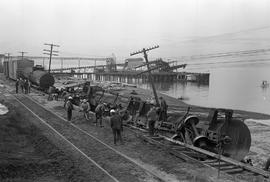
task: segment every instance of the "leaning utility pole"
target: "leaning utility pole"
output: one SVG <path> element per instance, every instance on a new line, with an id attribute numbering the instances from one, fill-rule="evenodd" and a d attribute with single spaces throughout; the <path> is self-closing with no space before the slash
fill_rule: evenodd
<path id="1" fill-rule="evenodd" d="M 18 52 L 21 53 L 22 57 L 21 55 L 22 58 L 22 62 L 23 60 L 25 52 L 26 53 L 28 52 L 20 51 L 22 52 Z"/>
<path id="2" fill-rule="evenodd" d="M 153 91 L 155 98 L 157 107 L 158 106 L 160 106 L 157 94 L 153 81 L 151 71 L 149 65 L 147 51 L 149 51 L 160 47 L 158 45 L 147 49 L 143 48 L 142 50 L 132 53 L 129 55 L 131 56 L 141 53 L 145 54 L 144 55 L 144 56 L 146 63 L 148 71 L 149 79 L 152 86 Z"/>
<path id="3" fill-rule="evenodd" d="M 61 47 L 58 45 L 52 44 L 48 44 L 47 43 L 43 44 L 46 45 L 50 46 L 50 50 L 44 49 L 42 50 L 46 52 L 42 53 L 50 56 L 49 59 L 49 68 L 48 72 L 50 73 L 51 67 L 51 60 L 52 56 L 57 56 L 59 55 L 55 53 L 58 53 L 58 51 L 54 51 L 53 48 L 54 47 Z"/>

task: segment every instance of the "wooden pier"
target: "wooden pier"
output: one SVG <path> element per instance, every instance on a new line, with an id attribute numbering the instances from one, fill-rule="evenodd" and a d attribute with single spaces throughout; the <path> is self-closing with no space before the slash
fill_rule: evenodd
<path id="1" fill-rule="evenodd" d="M 53 75 L 58 76 L 74 76 L 87 79 L 105 81 L 114 81 L 119 80 L 119 81 L 136 79 L 140 79 L 144 81 L 148 81 L 150 76 L 146 73 L 140 75 L 138 71 L 118 71 L 116 72 L 56 72 L 52 73 Z M 200 73 L 180 72 L 154 72 L 152 73 L 153 81 L 157 82 L 162 81 L 183 81 L 198 82 L 209 83 L 209 73 Z"/>

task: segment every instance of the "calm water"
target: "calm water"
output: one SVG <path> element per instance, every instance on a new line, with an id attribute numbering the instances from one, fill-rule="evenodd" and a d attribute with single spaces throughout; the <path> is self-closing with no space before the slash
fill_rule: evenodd
<path id="1" fill-rule="evenodd" d="M 209 107 L 216 107 L 236 109 L 251 111 L 270 114 L 270 87 L 262 88 L 261 84 L 264 79 L 270 83 L 270 54 L 253 55 L 230 57 L 225 59 L 224 57 L 212 59 L 204 59 L 195 61 L 199 63 L 207 63 L 196 67 L 198 65 L 192 65 L 194 62 L 190 62 L 187 68 L 190 69 L 185 71 L 199 72 L 204 71 L 210 72 L 210 78 L 209 85 L 206 85 L 194 83 L 188 83 L 174 82 L 176 83 L 164 82 L 156 83 L 156 87 L 158 91 L 176 98 L 182 97 L 186 99 L 185 102 L 190 104 Z M 151 89 L 150 84 L 140 82 L 133 80 L 126 80 L 125 82 L 137 84 L 141 88 Z M 63 67 L 67 67 L 71 65 L 77 66 L 76 62 L 68 63 L 67 61 Z M 53 63 L 56 64 L 52 67 L 60 68 L 59 61 Z M 233 63 L 225 64 L 219 63 L 226 61 L 235 62 Z M 81 65 L 89 65 L 89 62 L 81 62 Z M 243 61 L 248 61 L 245 63 L 236 63 L 240 60 Z M 256 60 L 262 61 L 257 63 Z M 217 61 L 220 61 L 218 64 Z"/>
<path id="2" fill-rule="evenodd" d="M 182 97 L 186 99 L 185 102 L 190 104 L 202 106 L 213 107 L 217 107 L 237 109 L 258 112 L 263 113 L 270 114 L 270 87 L 262 88 L 261 86 L 262 80 L 267 80 L 270 84 L 270 66 L 246 67 L 240 67 L 218 68 L 210 70 L 210 78 L 209 85 L 205 85 L 194 83 L 183 83 L 179 82 L 171 83 L 166 82 L 164 83 L 156 83 L 156 87 L 158 91 L 177 98 Z M 137 86 L 144 88 L 151 89 L 150 84 L 144 83 Z"/>

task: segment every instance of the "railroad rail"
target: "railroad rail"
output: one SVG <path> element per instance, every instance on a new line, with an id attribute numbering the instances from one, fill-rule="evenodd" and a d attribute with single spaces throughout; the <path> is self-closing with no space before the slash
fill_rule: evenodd
<path id="1" fill-rule="evenodd" d="M 93 163 L 114 181 L 125 181 L 126 179 L 130 179 L 134 181 L 141 181 L 141 177 L 150 175 L 152 179 L 154 179 L 157 181 L 166 181 L 166 179 L 160 174 L 147 168 L 140 164 L 135 160 L 129 157 L 117 150 L 108 145 L 89 133 L 83 130 L 77 126 L 67 121 L 62 117 L 47 109 L 29 97 L 25 95 L 14 96 L 14 98 L 29 111 L 34 115 L 44 124 L 68 143 L 80 153 L 84 157 L 88 160 Z M 83 143 L 88 143 L 89 145 L 84 145 L 79 142 L 82 140 L 86 141 Z M 71 136 L 76 136 L 80 135 L 81 140 L 78 142 L 78 138 Z M 110 161 L 114 164 L 111 165 L 106 161 Z M 123 170 L 122 164 L 125 164 Z M 107 155 L 103 155 L 105 151 Z M 113 166 L 118 166 L 117 169 Z M 99 152 L 102 151 L 102 153 Z"/>
<path id="2" fill-rule="evenodd" d="M 155 137 L 148 137 L 141 133 L 140 137 L 144 140 L 155 145 L 158 145 L 167 149 L 170 154 L 182 159 L 183 160 L 189 162 L 198 162 L 204 165 L 214 169 L 218 170 L 223 173 L 233 176 L 237 176 L 242 175 L 242 178 L 258 178 L 260 175 L 263 179 L 263 181 L 270 181 L 270 173 L 261 169 L 249 165 L 215 153 L 210 152 L 176 140 L 170 138 L 162 135 L 158 135 Z M 121 156 L 129 162 L 135 164 L 138 168 L 138 166 L 145 170 L 160 180 L 165 181 L 161 176 L 146 169 L 131 158 L 109 146 L 98 139 L 92 135 L 75 125 L 71 123 L 67 123 L 65 119 L 46 108 L 32 99 L 32 98 L 23 94 L 21 98 L 16 97 L 17 100 L 26 107 L 30 111 L 32 110 L 38 113 L 43 113 L 41 116 L 34 114 L 45 122 L 58 133 L 65 137 L 65 134 L 61 134 L 63 129 L 60 128 L 74 128 L 73 129 L 72 133 L 76 132 L 80 132 L 91 138 L 102 145 L 106 150 L 110 150 Z M 145 133 L 149 131 L 132 125 L 128 125 L 125 127 L 132 131 L 136 130 Z M 53 116 L 57 116 L 62 121 L 61 125 L 64 127 L 61 127 Z M 116 179 L 113 181 L 117 181 L 122 176 L 116 175 L 111 177 Z M 100 165 L 92 159 L 94 163 L 100 166 L 104 166 L 104 164 Z M 83 156 L 88 157 L 91 159 L 88 154 L 84 153 Z M 68 140 L 68 143 L 70 143 L 76 147 L 72 142 Z M 106 173 L 106 168 L 103 168 L 104 172 Z M 37 107 L 31 106 L 31 103 L 36 106 Z M 46 122 L 44 119 L 41 118 L 46 118 Z M 75 127 L 76 131 L 73 131 Z M 111 175 L 108 171 L 108 175 Z"/>

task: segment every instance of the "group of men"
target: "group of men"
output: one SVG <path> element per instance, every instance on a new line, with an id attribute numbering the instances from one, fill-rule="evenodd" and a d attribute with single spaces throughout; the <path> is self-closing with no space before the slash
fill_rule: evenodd
<path id="1" fill-rule="evenodd" d="M 21 89 L 21 93 L 25 93 L 26 94 L 30 93 L 31 83 L 28 79 L 24 79 L 20 78 L 18 79 L 17 79 L 15 84 L 16 88 L 16 93 L 19 93 L 19 88 Z"/>
<path id="2" fill-rule="evenodd" d="M 116 146 L 116 142 L 119 140 L 122 144 L 123 142 L 121 133 L 123 130 L 123 125 L 122 118 L 119 113 L 117 109 L 110 109 L 109 113 L 110 123 L 111 128 L 113 133 L 114 139 L 114 143 Z M 103 115 L 104 116 L 107 109 L 107 107 L 106 103 L 100 103 L 94 108 L 96 118 L 95 123 L 96 127 L 98 125 L 101 127 L 103 127 L 103 122 L 102 124 L 103 119 Z M 86 99 L 83 99 L 81 104 L 80 107 L 80 111 L 84 112 L 83 113 L 84 118 L 87 120 L 89 120 L 89 112 L 92 110 L 90 105 L 89 102 L 88 103 Z M 66 108 L 67 114 L 67 120 L 70 121 L 71 121 L 72 117 L 72 110 L 74 110 L 74 107 L 72 101 L 73 98 L 70 95 L 65 103 L 64 107 Z"/>

